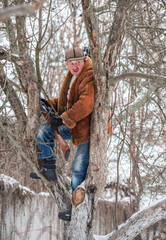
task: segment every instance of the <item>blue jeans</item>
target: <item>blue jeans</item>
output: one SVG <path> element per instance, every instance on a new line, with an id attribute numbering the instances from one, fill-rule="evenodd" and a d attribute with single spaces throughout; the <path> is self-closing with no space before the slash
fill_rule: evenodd
<path id="1" fill-rule="evenodd" d="M 75 152 L 72 164 L 72 171 L 71 186 L 73 192 L 84 180 L 85 180 L 89 163 L 89 140 L 88 142 L 75 146 Z M 55 135 L 50 126 L 46 123 L 44 123 L 39 130 L 38 137 L 38 144 L 40 149 L 39 158 L 40 159 L 44 159 L 48 161 L 55 160 L 56 160 L 56 157 L 54 149 L 54 145 Z M 66 140 L 71 140 L 71 135 L 68 127 L 64 124 L 59 127 L 58 126 L 58 131 L 62 137 Z"/>

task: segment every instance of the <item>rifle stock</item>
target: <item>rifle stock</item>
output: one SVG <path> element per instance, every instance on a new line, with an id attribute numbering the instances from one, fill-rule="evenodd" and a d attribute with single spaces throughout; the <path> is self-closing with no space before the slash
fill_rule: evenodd
<path id="1" fill-rule="evenodd" d="M 65 160 L 68 161 L 68 158 L 70 153 L 70 149 L 68 145 L 61 135 L 59 134 L 58 129 L 55 129 L 55 137 L 58 141 L 60 145 L 60 147 L 64 156 Z M 41 111 L 44 117 L 48 123 L 49 125 L 50 123 L 49 114 L 44 111 L 41 105 L 40 107 Z"/>
<path id="2" fill-rule="evenodd" d="M 66 161 L 67 161 L 70 153 L 70 149 L 68 145 L 61 135 L 59 133 L 57 128 L 55 131 L 55 136 L 58 141 L 60 145 L 61 149 Z"/>

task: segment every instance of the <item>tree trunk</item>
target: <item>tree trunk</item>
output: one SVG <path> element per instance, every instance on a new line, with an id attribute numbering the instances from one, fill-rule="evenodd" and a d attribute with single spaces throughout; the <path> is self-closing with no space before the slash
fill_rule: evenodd
<path id="1" fill-rule="evenodd" d="M 124 1 L 119 1 L 117 7 L 114 20 L 110 32 L 107 50 L 105 54 L 105 69 L 100 62 L 102 62 L 97 27 L 96 25 L 97 21 L 94 14 L 92 1 L 82 0 L 82 5 L 85 23 L 90 45 L 93 65 L 94 73 L 95 95 L 95 99 L 94 110 L 91 117 L 91 131 L 90 154 L 90 160 L 86 182 L 86 200 L 82 204 L 78 205 L 72 214 L 72 220 L 70 226 L 75 228 L 70 228 L 70 232 L 67 239 L 78 240 L 78 239 L 85 240 L 87 239 L 92 240 L 93 236 L 94 211 L 99 198 L 102 194 L 102 192 L 106 183 L 107 171 L 107 133 L 108 115 L 111 92 L 112 88 L 110 87 L 109 76 L 112 76 L 115 69 L 116 63 L 120 50 L 125 31 L 125 26 L 127 21 L 127 17 L 130 12 L 133 1 L 128 0 Z M 79 216 L 84 216 L 80 222 L 79 220 Z M 82 235 L 78 233 L 80 229 L 80 226 Z M 73 233 L 77 230 L 77 233 Z"/>

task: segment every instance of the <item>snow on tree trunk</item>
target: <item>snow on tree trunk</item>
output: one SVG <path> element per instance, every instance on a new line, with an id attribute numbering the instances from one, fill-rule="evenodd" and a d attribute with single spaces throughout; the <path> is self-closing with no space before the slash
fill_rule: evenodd
<path id="1" fill-rule="evenodd" d="M 65 239 L 78 240 L 83 240 L 88 239 L 88 228 L 87 221 L 89 212 L 88 203 L 88 196 L 86 193 L 85 200 L 81 204 L 75 207 L 74 205 L 72 208 L 72 220 L 68 229 L 68 235 L 70 237 Z"/>

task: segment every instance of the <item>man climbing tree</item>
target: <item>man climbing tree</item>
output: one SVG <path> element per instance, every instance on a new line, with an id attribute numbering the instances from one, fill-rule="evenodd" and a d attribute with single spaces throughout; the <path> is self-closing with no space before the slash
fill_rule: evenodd
<path id="1" fill-rule="evenodd" d="M 63 138 L 67 140 L 71 139 L 73 144 L 76 145 L 75 152 L 72 164 L 72 173 L 71 184 L 72 192 L 85 180 L 89 162 L 89 151 L 90 129 L 90 115 L 93 109 L 94 103 L 94 91 L 93 72 L 91 60 L 88 56 L 85 56 L 83 51 L 78 47 L 68 48 L 66 55 L 65 61 L 68 68 L 68 72 L 63 81 L 58 98 L 54 98 L 46 100 L 41 100 L 48 104 L 52 103 L 59 116 L 50 117 L 50 124 L 44 123 L 41 127 L 38 136 L 38 143 L 40 150 L 39 158 L 43 160 L 43 166 L 39 173 L 43 174 L 48 180 L 57 180 L 56 165 L 56 158 L 54 148 L 55 135 L 54 130 L 58 128 L 58 131 Z M 65 221 L 71 221 L 71 208 L 59 213 L 59 218 Z M 40 179 L 35 172 L 31 172 L 30 176 L 35 179 Z"/>

